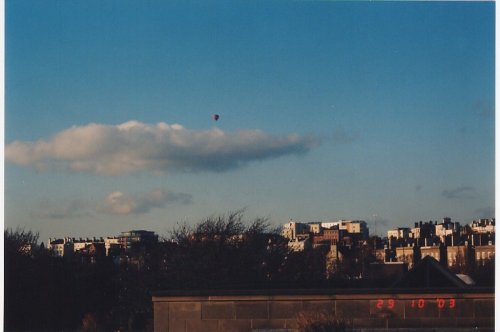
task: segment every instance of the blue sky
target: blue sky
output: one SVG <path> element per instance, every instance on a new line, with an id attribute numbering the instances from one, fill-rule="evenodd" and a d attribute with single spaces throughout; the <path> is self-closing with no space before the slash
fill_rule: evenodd
<path id="1" fill-rule="evenodd" d="M 372 232 L 383 234 L 389 227 L 410 225 L 419 220 L 438 220 L 446 216 L 465 224 L 480 217 L 494 217 L 494 2 L 413 2 L 241 1 L 185 2 L 171 1 L 7 1 L 6 6 L 5 227 L 20 226 L 40 232 L 43 242 L 50 236 L 111 236 L 130 229 L 149 229 L 164 235 L 178 222 L 195 223 L 208 216 L 245 208 L 247 218 L 266 217 L 277 226 L 291 218 L 301 221 L 323 221 L 354 218 L 368 221 Z M 218 122 L 211 120 L 214 113 L 221 114 Z"/>

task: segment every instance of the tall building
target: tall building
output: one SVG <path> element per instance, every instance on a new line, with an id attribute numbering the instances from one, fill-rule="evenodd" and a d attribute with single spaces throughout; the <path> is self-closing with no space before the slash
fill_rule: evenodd
<path id="1" fill-rule="evenodd" d="M 304 223 L 296 222 L 292 220 L 291 219 L 288 223 L 284 224 L 283 228 L 282 229 L 282 235 L 290 240 L 295 240 L 299 234 L 308 234 L 310 230 L 309 229 L 309 225 Z"/>
<path id="2" fill-rule="evenodd" d="M 134 249 L 146 249 L 152 245 L 156 244 L 158 241 L 158 237 L 155 233 L 151 231 L 139 230 L 132 230 L 130 231 L 122 232 L 119 238 L 119 242 L 123 251 L 128 252 Z"/>

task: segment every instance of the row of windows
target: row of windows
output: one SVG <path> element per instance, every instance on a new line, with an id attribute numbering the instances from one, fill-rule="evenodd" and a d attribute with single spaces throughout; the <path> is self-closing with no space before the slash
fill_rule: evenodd
<path id="1" fill-rule="evenodd" d="M 482 259 L 483 260 L 488 259 L 492 259 L 494 257 L 494 253 L 492 252 L 486 252 L 482 251 L 484 252 L 477 252 L 476 255 L 476 259 L 478 260 Z"/>
<path id="2" fill-rule="evenodd" d="M 483 261 L 481 262 L 484 266 L 484 261 L 486 260 L 490 260 L 494 259 L 494 252 L 477 252 L 476 255 L 476 260 L 479 261 Z M 456 253 L 448 253 L 448 266 L 452 266 L 457 263 L 457 258 L 458 254 Z M 423 257 L 427 256 L 427 255 L 439 260 L 439 253 L 427 253 L 429 254 L 424 254 Z M 404 261 L 409 258 L 410 258 L 411 261 L 411 255 L 407 256 L 402 256 L 398 257 L 398 260 Z"/>

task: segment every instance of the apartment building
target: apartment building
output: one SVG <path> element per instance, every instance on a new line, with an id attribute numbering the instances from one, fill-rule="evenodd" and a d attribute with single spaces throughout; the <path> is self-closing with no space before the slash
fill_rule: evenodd
<path id="1" fill-rule="evenodd" d="M 405 227 L 399 227 L 387 231 L 387 236 L 388 238 L 403 239 L 408 239 L 410 234 L 411 234 L 410 229 L 411 228 Z"/>
<path id="2" fill-rule="evenodd" d="M 486 245 L 475 246 L 474 250 L 475 254 L 476 265 L 479 266 L 483 266 L 490 262 L 493 262 L 495 258 L 495 246 L 491 243 Z"/>
<path id="3" fill-rule="evenodd" d="M 401 262 L 407 264 L 408 268 L 412 268 L 414 264 L 415 258 L 415 247 L 410 245 L 405 246 L 397 247 L 395 249 L 395 257 L 397 262 Z"/>
<path id="4" fill-rule="evenodd" d="M 286 238 L 290 240 L 295 240 L 299 234 L 308 234 L 310 230 L 309 225 L 305 223 L 295 222 L 297 221 L 290 220 L 288 223 L 284 224 L 283 228 L 282 229 L 282 235 Z"/>
<path id="5" fill-rule="evenodd" d="M 119 243 L 124 252 L 129 252 L 133 250 L 133 249 L 142 250 L 146 249 L 151 246 L 158 242 L 158 237 L 155 233 L 151 231 L 139 230 L 132 230 L 130 231 L 122 232 L 119 238 Z"/>
<path id="6" fill-rule="evenodd" d="M 474 220 L 471 224 L 471 228 L 474 234 L 475 233 L 494 233 L 495 231 L 495 219 L 479 219 L 478 221 Z"/>

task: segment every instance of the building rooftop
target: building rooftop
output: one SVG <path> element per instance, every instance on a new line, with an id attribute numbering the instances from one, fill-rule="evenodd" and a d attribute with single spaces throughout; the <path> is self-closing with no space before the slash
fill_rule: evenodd
<path id="1" fill-rule="evenodd" d="M 439 263 L 436 259 L 430 256 L 426 256 L 419 262 L 391 287 L 396 288 L 465 288 L 468 286 L 465 282 Z"/>

